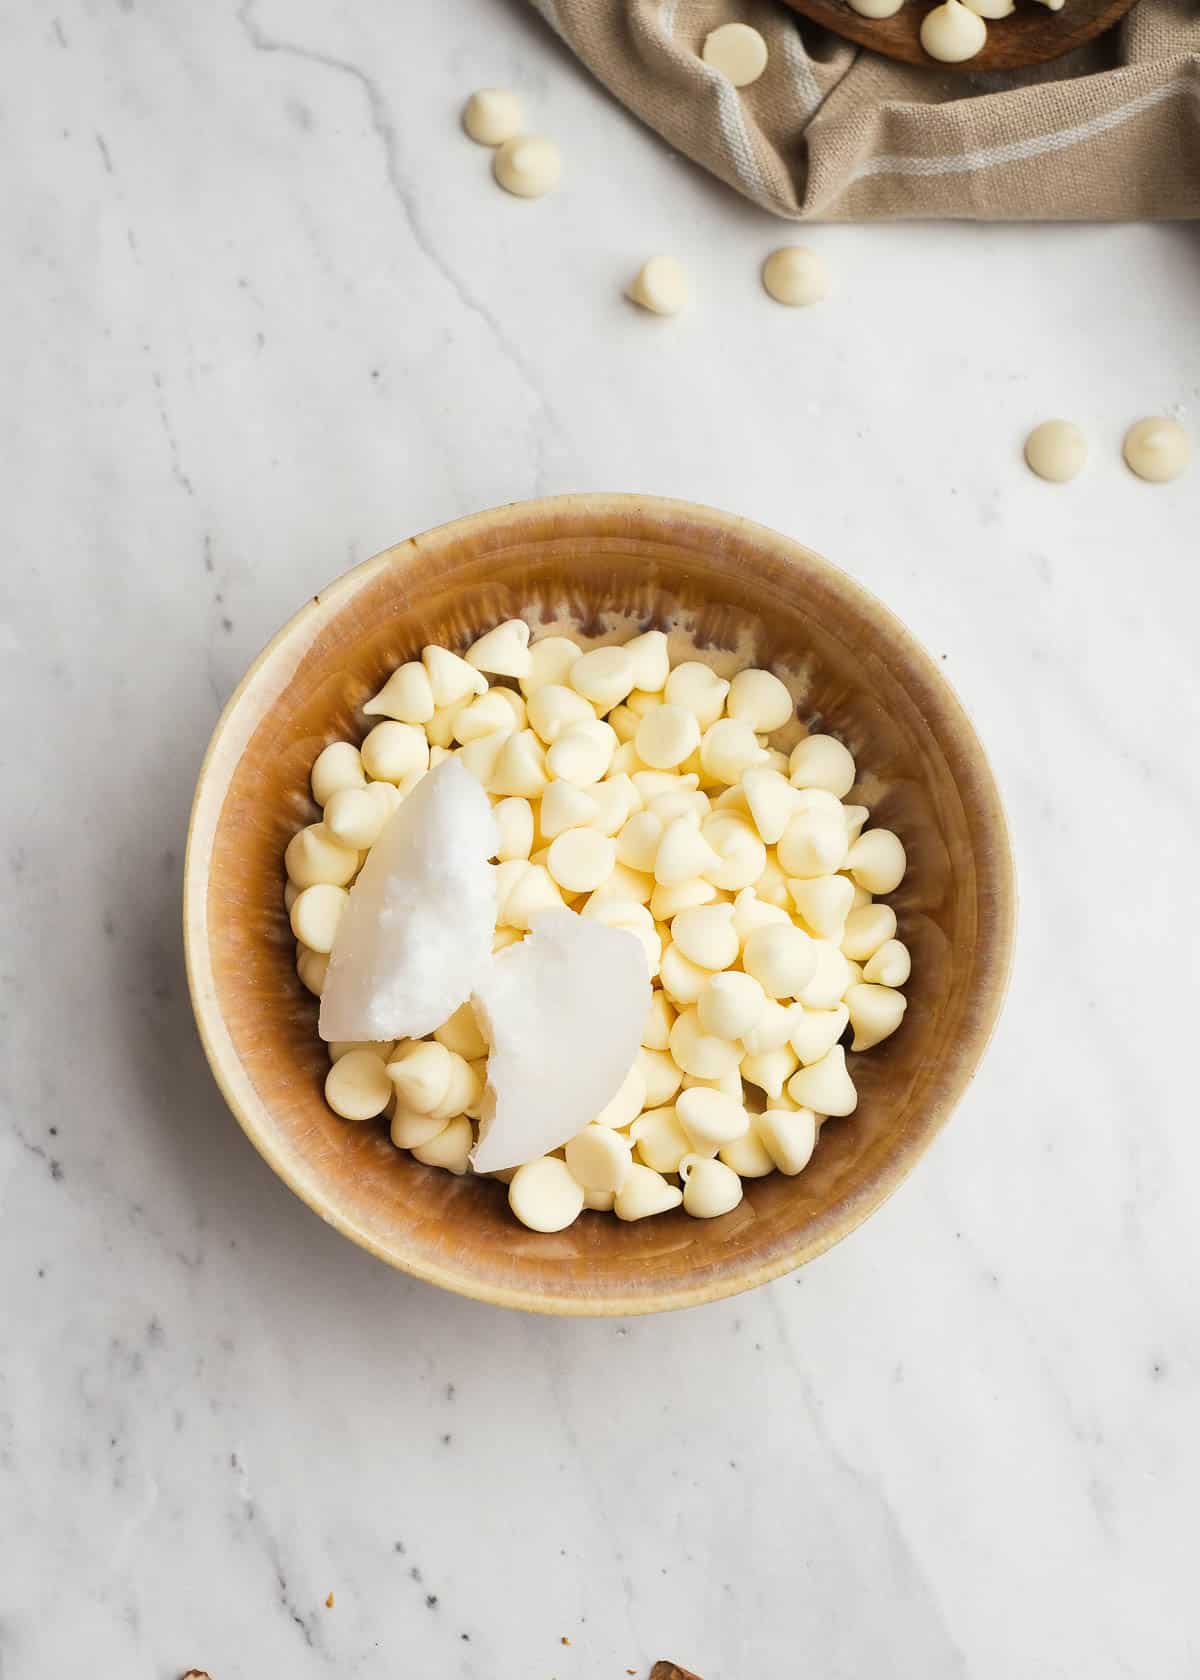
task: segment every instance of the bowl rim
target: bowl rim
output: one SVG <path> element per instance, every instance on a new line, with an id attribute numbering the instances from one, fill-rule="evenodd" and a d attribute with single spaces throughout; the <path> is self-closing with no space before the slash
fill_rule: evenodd
<path id="1" fill-rule="evenodd" d="M 1008 827 L 991 763 L 951 682 L 893 611 L 842 569 L 795 539 L 737 515 L 682 499 L 620 492 L 579 492 L 499 505 L 428 529 L 359 562 L 298 608 L 256 656 L 221 711 L 201 763 L 188 822 L 183 874 L 183 939 L 189 993 L 202 1045 L 218 1089 L 246 1136 L 279 1178 L 314 1212 L 362 1248 L 404 1273 L 483 1304 L 558 1316 L 617 1317 L 680 1309 L 734 1296 L 793 1271 L 846 1237 L 887 1201 L 931 1145 L 974 1077 L 991 1040 L 1007 993 L 1013 956 L 1017 891 Z M 429 542 L 459 541 L 540 517 L 592 517 L 607 522 L 634 513 L 667 523 L 683 521 L 727 536 L 732 533 L 791 568 L 798 563 L 825 575 L 857 612 L 881 625 L 904 659 L 915 663 L 945 703 L 944 721 L 964 762 L 953 771 L 965 804 L 969 799 L 991 841 L 979 861 L 979 949 L 984 958 L 972 1021 L 955 1049 L 954 1066 L 919 1132 L 897 1148 L 868 1187 L 846 1200 L 814 1236 L 801 1236 L 781 1254 L 690 1284 L 685 1280 L 654 1294 L 626 1295 L 617 1290 L 584 1297 L 543 1295 L 528 1288 L 480 1282 L 463 1273 L 388 1248 L 332 1203 L 314 1178 L 300 1176 L 274 1145 L 266 1108 L 245 1071 L 224 1021 L 212 966 L 207 920 L 208 864 L 229 785 L 246 745 L 268 708 L 247 706 L 264 671 L 289 644 L 296 644 L 288 675 L 297 668 L 320 628 L 366 580 Z"/>

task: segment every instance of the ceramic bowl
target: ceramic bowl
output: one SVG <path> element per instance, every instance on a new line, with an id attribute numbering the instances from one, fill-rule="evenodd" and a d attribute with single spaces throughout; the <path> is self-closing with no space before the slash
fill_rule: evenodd
<path id="1" fill-rule="evenodd" d="M 942 1127 L 975 1071 L 1002 1006 L 1015 916 L 1013 874 L 1004 818 L 993 778 L 972 726 L 936 665 L 886 609 L 827 561 L 790 539 L 726 513 L 675 501 L 628 495 L 577 495 L 510 506 L 463 519 L 398 545 L 357 567 L 304 605 L 253 664 L 222 714 L 201 771 L 190 826 L 185 878 L 185 940 L 194 1011 L 216 1081 L 247 1135 L 276 1172 L 318 1214 L 378 1257 L 421 1279 L 488 1303 L 557 1314 L 622 1315 L 683 1307 L 734 1294 L 788 1272 L 848 1234 L 897 1187 Z M 514 1221 L 501 1183 L 449 1176 L 391 1148 L 383 1122 L 355 1125 L 336 1118 L 321 1097 L 328 1059 L 316 1033 L 317 1002 L 299 984 L 283 897 L 282 851 L 295 829 L 318 816 L 307 789 L 310 765 L 325 743 L 366 733 L 360 707 L 396 665 L 433 641 L 458 650 L 491 624 L 520 613 L 534 622 L 566 613 L 588 635 L 601 633 L 611 613 L 632 614 L 645 626 L 687 621 L 699 643 L 798 671 L 803 679 L 802 721 L 842 737 L 860 764 L 859 796 L 907 845 L 909 873 L 893 900 L 913 961 L 905 1022 L 891 1040 L 850 1062 L 861 1100 L 853 1118 L 827 1123 L 804 1174 L 747 1181 L 741 1206 L 713 1222 L 674 1213 L 631 1224 L 590 1212 L 561 1234 L 533 1234 Z"/>

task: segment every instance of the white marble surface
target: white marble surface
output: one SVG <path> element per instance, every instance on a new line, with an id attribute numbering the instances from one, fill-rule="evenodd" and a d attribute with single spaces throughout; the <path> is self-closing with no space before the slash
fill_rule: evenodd
<path id="1" fill-rule="evenodd" d="M 767 304 L 755 270 L 785 230 L 705 180 L 604 97 L 517 0 L 422 6 L 324 0 L 51 0 L 9 10 L 3 26 L 3 554 L 0 687 L 4 702 L 3 1113 L 0 1119 L 0 1672 L 5 1680 L 169 1680 L 194 1663 L 221 1680 L 617 1680 L 668 1655 L 714 1680 L 769 1676 L 1183 1680 L 1200 1670 L 1194 1549 L 1200 1412 L 1198 1110 L 1191 1067 L 1197 1004 L 1200 469 L 1172 489 L 1146 489 L 1118 465 L 1119 434 L 1136 413 L 1175 409 L 1200 425 L 1199 238 L 1189 228 L 814 229 L 837 280 L 829 303 L 803 316 Z M 941 658 L 976 719 L 1007 794 L 1021 873 L 1023 926 L 1010 1004 L 991 1056 L 955 1121 L 906 1188 L 855 1237 L 798 1276 L 716 1308 L 627 1324 L 532 1321 L 445 1297 L 387 1271 L 320 1224 L 272 1178 L 220 1103 L 194 1036 L 181 967 L 178 881 L 190 789 L 218 707 L 263 641 L 315 587 L 397 537 L 498 501 L 587 486 L 675 493 L 742 511 L 808 540 L 881 594 Z M 505 199 L 455 125 L 462 96 L 486 82 L 515 83 L 568 158 L 564 190 L 538 205 Z M 1083 420 L 1095 443 L 1088 478 L 1065 492 L 1032 481 L 1018 463 L 1023 429 L 1053 411 Z M 638 315 L 619 296 L 630 270 L 652 249 L 676 250 L 695 275 L 696 307 L 676 324 Z"/>

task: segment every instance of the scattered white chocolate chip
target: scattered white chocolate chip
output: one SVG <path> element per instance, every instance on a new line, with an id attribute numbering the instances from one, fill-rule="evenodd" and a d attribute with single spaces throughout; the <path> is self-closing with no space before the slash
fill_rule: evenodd
<path id="1" fill-rule="evenodd" d="M 634 663 L 635 690 L 641 702 L 649 702 L 665 688 L 670 669 L 668 638 L 662 630 L 646 630 L 625 644 L 625 650 Z M 634 706 L 641 716 L 645 714 Z"/>
<path id="2" fill-rule="evenodd" d="M 746 24 L 733 22 L 720 26 L 706 35 L 701 54 L 705 63 L 726 77 L 736 89 L 750 85 L 760 78 L 767 66 L 768 51 L 765 39 L 757 30 Z"/>
<path id="3" fill-rule="evenodd" d="M 580 656 L 582 650 L 572 639 L 559 635 L 552 635 L 530 643 L 530 671 L 519 680 L 519 686 L 527 700 L 539 689 L 549 684 L 565 684 L 568 670 Z"/>
<path id="4" fill-rule="evenodd" d="M 435 644 L 429 644 L 422 650 L 422 661 L 429 679 L 434 704 L 439 710 L 462 703 L 472 696 L 485 694 L 489 687 L 486 677 L 457 655 Z"/>
<path id="5" fill-rule="evenodd" d="M 772 1107 L 756 1119 L 754 1130 L 774 1166 L 788 1176 L 795 1176 L 808 1164 L 816 1145 L 818 1129 L 815 1115 L 811 1109 L 801 1107 L 795 1110 Z"/>
<path id="6" fill-rule="evenodd" d="M 743 945 L 742 960 L 744 971 L 759 982 L 767 996 L 774 999 L 798 997 L 815 974 L 818 960 L 816 942 L 791 923 L 771 923 L 751 930 Z"/>
<path id="7" fill-rule="evenodd" d="M 457 1176 L 463 1176 L 470 1170 L 469 1159 L 474 1137 L 471 1122 L 464 1114 L 451 1118 L 429 1142 L 412 1146 L 411 1153 L 421 1164 L 440 1168 Z"/>
<path id="8" fill-rule="evenodd" d="M 463 127 L 470 138 L 482 146 L 495 147 L 519 134 L 523 126 L 523 115 L 520 102 L 516 94 L 507 89 L 489 88 L 477 91 L 470 96 L 463 111 Z"/>
<path id="9" fill-rule="evenodd" d="M 865 982 L 896 988 L 904 985 L 911 974 L 911 959 L 907 946 L 899 940 L 892 938 L 881 944 L 866 962 L 863 972 Z"/>
<path id="10" fill-rule="evenodd" d="M 1085 466 L 1088 453 L 1087 439 L 1078 426 L 1068 420 L 1052 419 L 1040 424 L 1029 433 L 1024 446 L 1025 461 L 1033 473 L 1049 482 L 1062 483 L 1074 479 Z M 977 10 L 982 0 L 976 0 L 971 9 Z"/>
<path id="11" fill-rule="evenodd" d="M 983 19 L 959 0 L 944 0 L 924 16 L 920 28 L 920 43 L 930 57 L 945 63 L 960 63 L 973 57 L 983 48 L 987 38 L 987 27 Z"/>
<path id="12" fill-rule="evenodd" d="M 761 275 L 764 288 L 775 301 L 790 307 L 805 307 L 821 301 L 828 295 L 830 284 L 828 269 L 819 254 L 806 247 L 792 246 L 778 249 L 769 255 L 763 264 Z"/>
<path id="13" fill-rule="evenodd" d="M 1130 470 L 1143 480 L 1156 483 L 1168 482 L 1180 476 L 1188 464 L 1191 452 L 1190 438 L 1178 421 L 1168 417 L 1148 417 L 1138 421 L 1126 432 L 1123 444 L 1123 457 Z"/>
<path id="14" fill-rule="evenodd" d="M 698 1020 L 704 1032 L 730 1041 L 742 1039 L 756 1027 L 766 1011 L 767 999 L 761 983 L 747 972 L 726 971 L 713 974 L 704 986 L 697 999 Z"/>
<path id="15" fill-rule="evenodd" d="M 869 1050 L 896 1031 L 904 1017 L 907 1001 L 902 992 L 880 984 L 859 983 L 849 987 L 845 994 L 845 1002 L 855 1035 L 850 1048 L 855 1052 Z"/>
<path id="16" fill-rule="evenodd" d="M 891 17 L 901 10 L 905 0 L 848 0 L 852 10 L 864 17 L 875 19 Z"/>
<path id="17" fill-rule="evenodd" d="M 558 183 L 561 176 L 561 158 L 557 145 L 547 137 L 521 134 L 508 139 L 498 146 L 493 158 L 493 174 L 498 184 L 511 194 L 525 198 L 537 198 L 551 191 Z"/>
<path id="18" fill-rule="evenodd" d="M 988 21 L 999 20 L 1012 15 L 1015 10 L 1014 0 L 963 0 L 970 10 Z"/>
<path id="19" fill-rule="evenodd" d="M 358 871 L 359 852 L 339 843 L 324 823 L 318 823 L 301 829 L 290 840 L 284 854 L 285 867 L 289 880 L 299 889 L 322 883 L 343 886 L 349 883 Z"/>
<path id="20" fill-rule="evenodd" d="M 789 757 L 789 777 L 793 787 L 804 790 L 817 789 L 827 792 L 839 801 L 843 800 L 853 785 L 856 775 L 855 761 L 846 747 L 834 737 L 826 734 L 812 734 L 798 743 Z"/>
<path id="21" fill-rule="evenodd" d="M 649 312 L 662 316 L 675 316 L 684 309 L 688 301 L 688 285 L 686 273 L 677 259 L 668 255 L 658 255 L 647 260 L 629 284 L 626 294 L 630 300 Z"/>

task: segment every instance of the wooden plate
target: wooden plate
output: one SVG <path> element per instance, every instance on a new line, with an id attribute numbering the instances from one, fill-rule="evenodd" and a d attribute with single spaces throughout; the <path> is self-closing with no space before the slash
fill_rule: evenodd
<path id="1" fill-rule="evenodd" d="M 843 37 L 891 58 L 944 71 L 972 73 L 1017 69 L 1052 60 L 1079 47 L 1115 24 L 1130 10 L 1137 0 L 1067 0 L 1062 10 L 1053 13 L 1035 1 L 1021 0 L 1014 15 L 988 24 L 988 39 L 982 51 L 964 63 L 948 64 L 932 59 L 921 46 L 919 35 L 921 21 L 937 0 L 909 0 L 895 16 L 882 19 L 863 18 L 844 0 L 786 0 L 793 9 Z"/>

